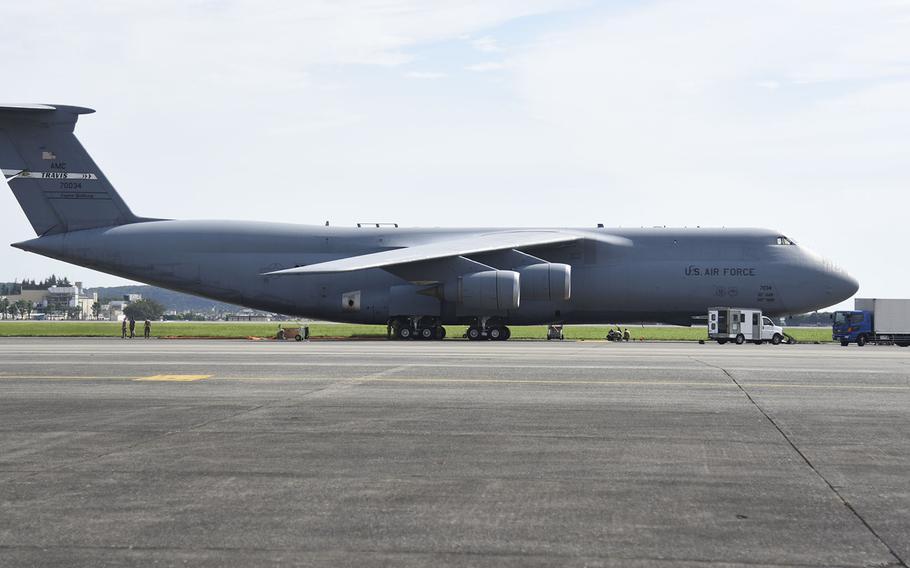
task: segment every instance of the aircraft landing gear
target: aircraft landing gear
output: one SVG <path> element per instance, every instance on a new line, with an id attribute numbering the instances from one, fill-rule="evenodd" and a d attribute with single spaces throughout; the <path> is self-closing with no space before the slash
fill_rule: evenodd
<path id="1" fill-rule="evenodd" d="M 486 318 L 479 318 L 469 326 L 464 336 L 471 341 L 485 340 L 504 341 L 509 339 L 511 335 L 510 329 L 506 326 L 499 322 L 488 322 Z"/>
<path id="2" fill-rule="evenodd" d="M 397 317 L 390 320 L 388 326 L 390 339 L 405 340 L 413 339 L 426 340 L 441 340 L 445 338 L 446 334 L 445 328 L 441 324 L 437 318 L 421 317 Z"/>

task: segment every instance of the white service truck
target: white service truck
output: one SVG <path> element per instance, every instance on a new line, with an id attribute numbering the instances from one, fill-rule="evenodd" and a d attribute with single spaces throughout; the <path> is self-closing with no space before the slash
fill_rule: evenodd
<path id="1" fill-rule="evenodd" d="M 766 341 L 777 345 L 784 341 L 791 342 L 790 338 L 784 332 L 783 328 L 777 325 L 768 317 L 763 315 L 761 310 L 755 309 L 723 307 L 709 308 L 708 315 L 708 338 L 722 344 L 732 341 L 737 344 L 742 344 L 746 342 L 761 344 Z"/>

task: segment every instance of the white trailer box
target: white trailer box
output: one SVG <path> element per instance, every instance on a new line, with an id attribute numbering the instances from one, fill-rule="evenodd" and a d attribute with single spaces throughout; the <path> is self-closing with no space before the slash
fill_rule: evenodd
<path id="1" fill-rule="evenodd" d="M 905 334 L 910 333 L 910 299 L 855 298 L 855 310 L 871 311 L 873 315 L 873 331 L 877 334 Z"/>

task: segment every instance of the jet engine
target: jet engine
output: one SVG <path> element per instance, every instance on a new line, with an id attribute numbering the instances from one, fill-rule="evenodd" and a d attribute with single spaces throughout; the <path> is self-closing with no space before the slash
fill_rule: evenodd
<path id="1" fill-rule="evenodd" d="M 540 263 L 519 268 L 521 291 L 521 297 L 526 300 L 542 300 L 546 301 L 559 300 L 569 300 L 571 296 L 571 265 L 556 263 Z"/>
<path id="2" fill-rule="evenodd" d="M 457 278 L 457 298 L 453 299 L 466 308 L 482 310 L 482 312 L 491 311 L 511 310 L 519 308 L 521 289 L 519 272 L 504 270 L 492 270 L 468 274 Z M 446 290 L 452 289 L 447 285 Z"/>

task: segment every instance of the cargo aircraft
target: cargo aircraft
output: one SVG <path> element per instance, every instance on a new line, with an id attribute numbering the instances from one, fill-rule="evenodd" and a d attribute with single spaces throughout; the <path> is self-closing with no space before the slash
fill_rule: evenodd
<path id="1" fill-rule="evenodd" d="M 77 118 L 94 110 L 70 105 L 0 105 L 0 168 L 38 237 L 11 246 L 121 277 L 255 309 L 331 321 L 389 325 L 395 338 L 442 339 L 446 324 L 467 324 L 469 339 L 509 339 L 509 325 L 659 322 L 690 325 L 712 306 L 725 305 L 760 309 L 770 316 L 811 311 L 841 302 L 856 293 L 859 284 L 851 276 L 778 231 L 764 229 L 652 228 L 405 228 L 379 222 L 347 227 L 242 221 L 157 219 L 134 215 L 74 135 Z"/>

